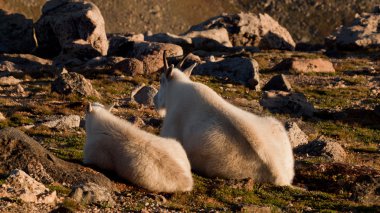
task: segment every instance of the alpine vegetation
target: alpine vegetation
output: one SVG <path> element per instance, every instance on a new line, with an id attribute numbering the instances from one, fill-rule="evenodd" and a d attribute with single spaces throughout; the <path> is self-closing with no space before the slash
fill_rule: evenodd
<path id="1" fill-rule="evenodd" d="M 272 117 L 261 117 L 245 111 L 227 102 L 209 87 L 200 83 L 194 82 L 189 78 L 195 65 L 182 71 L 172 65 L 169 67 L 164 53 L 165 71 L 160 78 L 160 88 L 154 99 L 156 109 L 160 115 L 164 117 L 163 125 L 160 133 L 162 137 L 174 138 L 181 142 L 188 155 L 193 170 L 208 177 L 216 177 L 232 179 L 251 178 L 258 182 L 267 182 L 279 185 L 291 185 L 294 174 L 294 160 L 291 146 L 285 129 L 279 121 Z"/>
<path id="2" fill-rule="evenodd" d="M 93 165 L 102 169 L 114 171 L 121 177 L 137 185 L 154 192 L 167 192 L 188 191 L 192 190 L 193 182 L 190 164 L 185 151 L 181 145 L 177 141 L 160 137 L 149 133 L 137 128 L 128 122 L 117 117 L 110 112 L 112 106 L 106 107 L 98 103 L 88 104 L 86 115 L 86 132 L 87 136 L 84 151 L 84 164 Z"/>

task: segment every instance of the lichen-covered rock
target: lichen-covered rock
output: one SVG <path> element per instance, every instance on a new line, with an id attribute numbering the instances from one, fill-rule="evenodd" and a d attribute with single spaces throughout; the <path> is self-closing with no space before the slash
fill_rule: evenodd
<path id="1" fill-rule="evenodd" d="M 157 89 L 153 88 L 155 87 L 148 86 L 144 86 L 144 85 L 136 89 L 132 92 L 132 99 L 136 101 L 137 103 L 149 106 L 153 106 L 154 104 L 153 100 L 155 95 L 157 94 Z"/>
<path id="2" fill-rule="evenodd" d="M 62 129 L 66 129 L 75 128 L 80 126 L 80 116 L 78 115 L 69 115 L 57 119 L 45 122 L 41 124 L 50 128 Z"/>
<path id="3" fill-rule="evenodd" d="M 0 10 L 0 52 L 11 53 L 31 53 L 36 47 L 36 42 L 34 38 L 33 26 L 33 22 L 31 19 L 27 19 L 24 15 L 15 13 L 9 13 L 3 10 Z"/>
<path id="4" fill-rule="evenodd" d="M 262 49 L 270 49 L 295 50 L 295 43 L 289 32 L 271 17 L 267 14 L 240 13 L 238 14 L 217 16 L 199 24 L 191 27 L 186 34 L 187 34 L 193 31 L 202 31 L 212 29 L 224 28 L 228 31 L 230 40 L 234 46 L 253 46 Z"/>
<path id="5" fill-rule="evenodd" d="M 219 77 L 223 78 L 227 78 L 233 82 L 249 86 L 257 91 L 261 90 L 260 89 L 259 82 L 260 82 L 259 75 L 259 66 L 257 62 L 253 59 L 246 58 L 240 57 L 233 57 L 229 58 L 220 58 L 214 61 L 209 61 L 200 64 L 195 67 L 192 74 L 199 75 L 206 75 Z"/>
<path id="6" fill-rule="evenodd" d="M 89 183 L 79 184 L 81 185 L 74 186 L 69 196 L 71 198 L 79 203 L 90 204 L 99 204 L 104 205 L 111 206 L 115 205 L 115 202 L 112 197 L 111 194 L 110 190 L 106 188 L 90 182 Z"/>
<path id="7" fill-rule="evenodd" d="M 91 83 L 82 75 L 77 73 L 72 72 L 70 73 L 62 73 L 54 82 L 53 81 L 51 86 L 52 90 L 60 94 L 64 94 L 66 95 L 74 93 L 78 94 L 82 96 L 89 96 L 100 97 L 100 94 L 94 89 L 93 88 Z"/>
<path id="8" fill-rule="evenodd" d="M 79 0 L 52 0 L 46 2 L 42 9 L 42 14 L 39 20 L 35 23 L 35 27 L 38 44 L 37 53 L 42 56 L 49 57 L 53 57 L 59 54 L 68 55 L 73 57 L 86 58 L 107 54 L 108 46 L 108 41 L 106 36 L 104 19 L 103 18 L 100 11 L 96 5 L 90 2 Z"/>
<path id="9" fill-rule="evenodd" d="M 373 48 L 380 48 L 380 27 L 379 29 L 380 21 L 380 13 L 377 5 L 374 9 L 372 13 L 368 13 L 356 14 L 355 18 L 350 25 L 346 26 L 340 26 L 333 34 L 326 38 L 326 45 L 330 47 L 335 47 L 339 49 L 346 50 L 366 49 Z"/>
<path id="10" fill-rule="evenodd" d="M 301 154 L 307 154 L 313 156 L 322 156 L 327 157 L 327 158 L 337 162 L 342 162 L 346 160 L 347 154 L 343 147 L 337 142 L 329 138 L 322 136 L 310 142 L 310 143 L 299 146 L 295 149 L 295 152 Z"/>
<path id="11" fill-rule="evenodd" d="M 287 122 L 285 125 L 285 127 L 288 132 L 289 139 L 291 144 L 292 148 L 295 148 L 301 145 L 307 144 L 309 141 L 308 142 L 308 137 L 299 127 L 296 122 Z"/>
<path id="12" fill-rule="evenodd" d="M 25 202 L 29 202 L 50 204 L 54 204 L 57 200 L 57 196 L 56 191 L 52 192 L 41 183 L 37 181 L 21 170 L 17 169 L 11 172 L 9 177 L 5 181 L 5 183 L 0 186 L 0 197 L 5 198 L 18 198 Z"/>
<path id="13" fill-rule="evenodd" d="M 266 108 L 272 112 L 279 113 L 283 113 L 290 114 L 297 117 L 303 116 L 308 117 L 312 117 L 315 111 L 314 106 L 308 102 L 305 96 L 301 93 L 290 92 L 280 91 L 265 91 L 262 96 L 260 103 L 262 106 Z"/>

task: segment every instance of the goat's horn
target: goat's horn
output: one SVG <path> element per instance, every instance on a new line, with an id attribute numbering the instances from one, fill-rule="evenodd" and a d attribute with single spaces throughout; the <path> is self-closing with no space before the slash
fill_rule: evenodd
<path id="1" fill-rule="evenodd" d="M 176 66 L 176 68 L 181 69 L 181 67 L 182 67 L 184 62 L 190 57 L 190 53 L 186 55 Z"/>
<path id="2" fill-rule="evenodd" d="M 164 68 L 165 73 L 167 71 L 169 67 L 167 59 L 167 55 L 166 50 L 164 50 L 163 54 Z"/>

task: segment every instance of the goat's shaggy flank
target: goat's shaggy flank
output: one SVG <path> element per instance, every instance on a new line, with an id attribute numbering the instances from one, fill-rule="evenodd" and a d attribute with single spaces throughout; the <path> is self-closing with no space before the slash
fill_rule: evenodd
<path id="1" fill-rule="evenodd" d="M 237 179 L 250 177 L 259 182 L 268 182 L 280 185 L 291 185 L 294 174 L 294 160 L 291 146 L 285 129 L 279 121 L 271 117 L 261 117 L 245 111 L 229 103 L 208 87 L 202 84 L 191 81 L 189 77 L 191 73 L 192 67 L 182 71 L 172 66 L 161 76 L 159 91 L 154 100 L 157 111 L 165 117 L 160 135 L 164 137 L 174 138 L 181 142 L 190 160 L 193 170 L 208 177 L 232 178 Z"/>
<path id="2" fill-rule="evenodd" d="M 89 104 L 86 115 L 86 132 L 87 136 L 84 151 L 84 164 L 94 165 L 102 169 L 114 171 L 121 177 L 135 184 L 151 191 L 162 192 L 191 191 L 193 184 L 191 170 L 189 161 L 183 148 L 177 141 L 160 137 L 141 130 L 126 121 L 121 119 L 110 113 L 110 109 L 98 103 Z"/>

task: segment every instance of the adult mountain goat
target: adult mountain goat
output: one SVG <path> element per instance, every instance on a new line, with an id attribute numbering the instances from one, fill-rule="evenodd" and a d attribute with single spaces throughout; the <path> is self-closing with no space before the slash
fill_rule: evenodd
<path id="1" fill-rule="evenodd" d="M 210 88 L 205 85 L 191 81 L 189 77 L 195 65 L 188 68 L 183 72 L 172 65 L 169 68 L 164 53 L 165 71 L 160 78 L 160 88 L 154 99 L 156 110 L 164 119 L 160 135 L 164 137 L 173 138 L 181 142 L 188 155 L 193 170 L 208 177 L 216 177 L 232 179 L 238 179 L 250 177 L 259 182 L 268 182 L 280 185 L 290 185 L 294 176 L 294 161 L 291 146 L 285 129 L 279 121 L 271 117 L 260 117 L 234 106 L 226 101 Z"/>
<path id="2" fill-rule="evenodd" d="M 139 129 L 128 122 L 117 117 L 110 113 L 111 107 L 105 107 L 98 103 L 93 103 L 88 106 L 85 123 L 87 136 L 84 151 L 84 164 L 94 165 L 102 169 L 114 171 L 121 177 L 126 179 L 135 184 L 151 191 L 162 192 L 191 191 L 193 182 L 189 160 L 183 148 L 177 141 L 170 139 L 162 138 Z"/>

